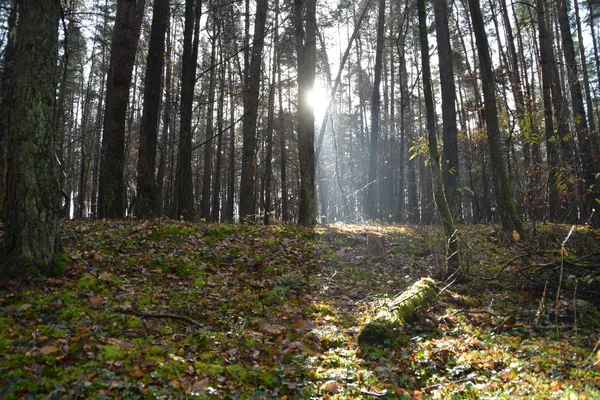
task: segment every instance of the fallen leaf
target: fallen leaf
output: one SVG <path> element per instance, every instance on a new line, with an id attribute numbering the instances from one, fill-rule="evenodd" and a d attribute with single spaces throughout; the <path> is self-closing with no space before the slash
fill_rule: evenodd
<path id="1" fill-rule="evenodd" d="M 339 392 L 340 386 L 338 382 L 331 380 L 326 382 L 321 386 L 321 390 L 325 391 L 331 394 L 336 394 Z"/>
<path id="2" fill-rule="evenodd" d="M 33 306 L 30 304 L 22 304 L 16 308 L 16 310 L 22 312 L 27 310 L 31 308 Z"/>
<path id="3" fill-rule="evenodd" d="M 95 296 L 90 299 L 90 305 L 95 308 L 99 307 L 100 306 L 104 303 L 105 300 L 103 296 Z"/>
<path id="4" fill-rule="evenodd" d="M 191 388 L 191 391 L 190 391 L 192 395 L 198 395 L 202 394 L 207 391 L 209 380 L 209 378 L 205 378 L 201 380 L 194 383 Z"/>
<path id="5" fill-rule="evenodd" d="M 61 351 L 59 350 L 61 349 L 56 346 L 48 345 L 50 346 L 45 346 L 40 349 L 40 351 L 43 355 L 47 355 Z"/>
<path id="6" fill-rule="evenodd" d="M 112 280 L 112 276 L 111 274 L 107 272 L 102 272 L 98 277 L 98 279 L 102 281 L 109 282 Z"/>
<path id="7" fill-rule="evenodd" d="M 513 238 L 515 241 L 519 241 L 520 240 L 520 236 L 518 232 L 515 230 L 513 230 L 512 234 Z"/>

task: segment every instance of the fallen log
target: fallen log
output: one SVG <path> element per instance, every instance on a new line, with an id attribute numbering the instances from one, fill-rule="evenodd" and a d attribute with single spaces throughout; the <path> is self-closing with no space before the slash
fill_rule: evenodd
<path id="1" fill-rule="evenodd" d="M 368 346 L 373 346 L 388 347 L 409 340 L 403 331 L 403 324 L 406 322 L 411 322 L 417 309 L 428 303 L 437 296 L 437 291 L 435 281 L 430 278 L 422 278 L 409 287 L 408 289 L 393 298 L 384 300 L 374 317 L 360 330 L 358 337 L 358 343 L 361 348 Z"/>

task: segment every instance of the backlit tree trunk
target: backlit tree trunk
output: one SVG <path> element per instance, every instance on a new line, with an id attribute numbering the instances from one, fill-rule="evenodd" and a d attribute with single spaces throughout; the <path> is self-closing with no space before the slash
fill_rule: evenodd
<path id="1" fill-rule="evenodd" d="M 294 0 L 294 10 L 296 41 L 296 51 L 298 62 L 298 150 L 300 165 L 300 191 L 298 224 L 306 226 L 313 226 L 316 222 L 315 199 L 314 195 L 315 185 L 315 179 L 314 136 L 315 132 L 313 111 L 310 106 L 308 96 L 314 85 L 315 77 L 316 41 L 316 0 Z M 304 4 L 306 13 L 303 25 L 302 10 Z"/>

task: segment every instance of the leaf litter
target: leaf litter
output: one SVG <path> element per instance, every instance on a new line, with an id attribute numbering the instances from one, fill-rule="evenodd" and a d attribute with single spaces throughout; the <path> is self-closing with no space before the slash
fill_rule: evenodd
<path id="1" fill-rule="evenodd" d="M 489 226 L 462 227 L 463 262 L 468 266 L 465 283 L 439 283 L 440 295 L 416 311 L 412 321 L 401 326 L 403 340 L 392 339 L 379 347 L 360 349 L 356 336 L 385 300 L 395 297 L 421 277 L 436 275 L 443 264 L 443 240 L 437 228 L 366 225 L 332 225 L 311 230 L 288 226 L 249 226 L 194 224 L 168 220 L 148 221 L 64 221 L 63 244 L 71 262 L 63 277 L 1 282 L 0 293 L 0 398 L 228 398 L 232 399 L 513 398 L 600 398 L 598 304 L 588 297 L 573 295 L 577 281 L 579 293 L 590 290 L 584 276 L 570 271 L 575 276 L 557 297 L 550 272 L 543 266 L 557 260 L 553 250 L 566 226 L 550 226 L 533 239 L 509 241 Z M 579 229 L 559 256 L 574 264 L 577 256 L 599 247 L 595 232 Z M 367 236 L 371 234 L 385 239 L 385 255 L 367 256 Z M 522 264 L 506 265 L 507 261 L 524 252 L 530 255 L 519 259 Z"/>

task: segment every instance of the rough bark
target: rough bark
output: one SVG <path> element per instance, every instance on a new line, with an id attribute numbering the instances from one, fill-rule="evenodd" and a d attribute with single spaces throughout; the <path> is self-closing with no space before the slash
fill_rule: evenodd
<path id="1" fill-rule="evenodd" d="M 5 250 L 0 269 L 2 275 L 25 275 L 35 268 L 45 274 L 57 273 L 55 256 L 59 249 L 59 192 L 57 171 L 54 156 L 55 147 L 54 120 L 56 65 L 58 53 L 58 24 L 60 13 L 60 1 L 19 1 L 19 19 L 14 62 L 13 88 L 9 105 L 7 145 L 7 180 L 5 234 Z"/>

